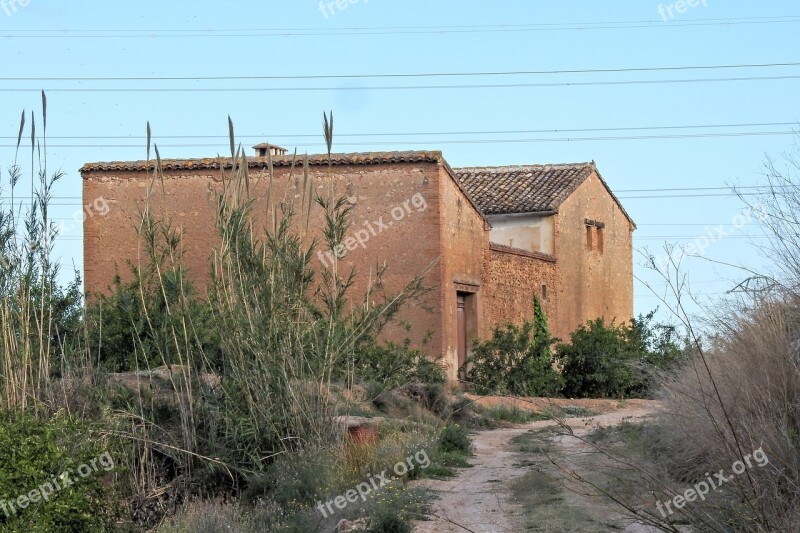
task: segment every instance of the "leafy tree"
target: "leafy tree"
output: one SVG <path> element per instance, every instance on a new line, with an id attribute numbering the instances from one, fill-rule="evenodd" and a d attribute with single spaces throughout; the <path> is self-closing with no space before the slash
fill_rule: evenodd
<path id="1" fill-rule="evenodd" d="M 495 328 L 491 339 L 484 342 L 476 341 L 471 355 L 463 368 L 466 380 L 480 392 L 485 393 L 507 394 L 523 396 L 550 396 L 557 395 L 561 387 L 561 377 L 553 367 L 554 360 L 552 345 L 557 341 L 551 335 L 545 314 L 538 298 L 534 298 L 534 314 L 533 321 L 527 321 L 521 326 L 509 324 L 502 328 Z"/>

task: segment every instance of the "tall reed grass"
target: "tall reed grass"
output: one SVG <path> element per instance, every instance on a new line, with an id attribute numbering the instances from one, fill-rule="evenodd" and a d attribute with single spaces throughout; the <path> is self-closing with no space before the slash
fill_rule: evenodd
<path id="1" fill-rule="evenodd" d="M 78 351 L 71 350 L 81 313 L 78 279 L 64 287 L 59 284 L 60 265 L 51 260 L 52 249 L 59 230 L 49 214 L 54 185 L 65 175 L 61 172 L 48 173 L 46 145 L 47 116 L 46 97 L 42 92 L 42 139 L 44 151 L 37 135 L 35 114 L 31 113 L 29 127 L 24 112 L 21 117 L 14 161 L 5 171 L 7 183 L 0 187 L 0 296 L 0 409 L 42 409 L 58 393 L 52 386 L 51 377 L 85 366 L 86 360 L 72 358 Z M 25 173 L 19 156 L 27 126 L 30 131 L 30 195 L 20 196 L 19 185 Z"/>
<path id="2" fill-rule="evenodd" d="M 136 487 L 160 488 L 166 464 L 180 472 L 182 484 L 210 478 L 219 487 L 242 488 L 259 477 L 277 455 L 327 446 L 341 439 L 341 429 L 334 424 L 335 397 L 331 392 L 332 384 L 354 382 L 354 355 L 360 343 L 373 340 L 404 304 L 424 294 L 423 272 L 398 293 L 375 305 L 370 283 L 364 294 L 353 296 L 356 272 L 340 273 L 338 264 L 317 271 L 312 260 L 319 245 L 333 250 L 346 236 L 351 209 L 343 199 L 318 197 L 305 159 L 294 158 L 289 179 L 302 175 L 302 191 L 297 202 L 285 201 L 273 192 L 275 176 L 271 155 L 264 173 L 251 177 L 249 161 L 236 141 L 230 122 L 231 158 L 222 164 L 221 187 L 215 198 L 215 222 L 219 238 L 210 256 L 211 279 L 205 300 L 199 300 L 183 262 L 181 230 L 172 224 L 168 203 L 162 194 L 164 175 L 160 151 L 154 146 L 148 200 L 137 225 L 143 260 L 134 269 L 134 281 L 127 287 L 137 292 L 138 309 L 131 316 L 131 330 L 136 317 L 144 317 L 146 343 L 136 338 L 135 369 L 150 371 L 156 366 L 166 367 L 177 424 L 168 432 L 153 423 L 155 404 L 140 395 L 120 417 L 128 423 L 118 434 L 137 442 Z M 256 198 L 253 183 L 267 183 L 266 192 Z M 332 118 L 326 126 L 326 138 L 332 142 Z M 266 205 L 267 217 L 259 217 L 256 208 Z M 325 220 L 323 228 L 312 227 L 311 220 Z M 214 354 L 208 353 L 210 337 L 215 339 Z"/>
<path id="3" fill-rule="evenodd" d="M 58 231 L 49 214 L 54 186 L 64 174 L 47 172 L 46 99 L 42 93 L 42 135 L 23 113 L 15 155 L 24 148 L 23 135 L 30 133 L 32 192 L 23 202 L 19 189 L 24 171 L 17 157 L 6 171 L 7 183 L 1 199 L 8 208 L 0 211 L 0 410 L 38 412 L 42 419 L 63 408 L 92 421 L 98 432 L 90 438 L 112 439 L 119 449 L 117 482 L 134 504 L 133 515 L 152 524 L 151 508 L 157 515 L 191 495 L 240 492 L 257 482 L 278 456 L 299 451 L 341 447 L 342 431 L 334 421 L 336 398 L 331 389 L 356 382 L 356 350 L 373 341 L 404 305 L 427 292 L 422 271 L 399 292 L 376 304 L 371 282 L 364 293 L 355 294 L 356 272 L 342 272 L 339 264 L 319 268 L 312 261 L 318 247 L 335 248 L 345 238 L 351 214 L 349 204 L 333 195 L 320 197 L 311 179 L 307 160 L 295 157 L 291 167 L 292 178 L 302 175 L 302 193 L 296 202 L 286 202 L 274 192 L 275 174 L 271 157 L 266 170 L 255 176 L 229 122 L 231 158 L 221 158 L 221 184 L 213 203 L 218 238 L 209 256 L 210 285 L 195 288 L 183 259 L 183 229 L 174 223 L 164 189 L 165 174 L 160 153 L 147 126 L 148 189 L 137 227 L 140 260 L 131 267 L 130 281 L 119 281 L 111 294 L 91 299 L 84 309 L 79 279 L 62 287 L 58 263 L 50 258 Z M 325 135 L 330 156 L 333 140 L 333 116 L 325 118 Z M 267 183 L 265 195 L 257 196 L 252 182 Z M 358 274 L 374 280 L 379 272 Z M 324 227 L 314 227 L 314 220 L 324 220 Z M 266 205 L 266 217 L 255 211 Z"/>

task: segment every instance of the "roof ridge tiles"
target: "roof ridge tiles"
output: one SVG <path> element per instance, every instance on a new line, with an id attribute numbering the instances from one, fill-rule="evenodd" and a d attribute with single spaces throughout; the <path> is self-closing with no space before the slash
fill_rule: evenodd
<path id="1" fill-rule="evenodd" d="M 445 161 L 441 151 L 395 151 L 391 152 L 332 153 L 329 158 L 328 154 L 293 155 L 273 156 L 272 161 L 274 166 L 288 166 L 295 162 L 299 167 L 307 157 L 310 165 L 318 166 L 330 163 L 334 165 L 368 165 L 373 164 L 427 162 L 438 163 Z M 219 169 L 221 165 L 230 168 L 232 164 L 231 157 L 221 157 L 207 158 L 187 158 L 161 159 L 161 167 L 165 170 L 176 170 Z M 116 161 L 87 163 L 80 170 L 81 172 L 104 171 L 138 171 L 151 169 L 155 168 L 155 160 L 138 160 L 134 161 Z M 247 157 L 250 167 L 262 167 L 267 165 L 268 157 Z"/>

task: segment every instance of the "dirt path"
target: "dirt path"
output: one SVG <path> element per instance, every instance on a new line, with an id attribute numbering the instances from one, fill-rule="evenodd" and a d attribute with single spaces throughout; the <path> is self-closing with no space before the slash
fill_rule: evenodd
<path id="1" fill-rule="evenodd" d="M 519 506 L 515 504 L 508 488 L 510 482 L 524 475 L 526 470 L 518 465 L 519 455 L 511 448 L 510 440 L 531 430 L 555 426 L 556 421 L 539 421 L 508 429 L 500 429 L 481 432 L 474 436 L 473 441 L 475 457 L 471 461 L 474 467 L 462 470 L 453 480 L 423 480 L 417 484 L 435 491 L 441 496 L 433 504 L 433 520 L 419 523 L 414 529 L 415 533 L 465 532 L 482 533 L 500 533 L 524 531 L 521 518 L 523 513 Z M 638 400 L 626 401 L 623 407 L 596 416 L 566 419 L 577 435 L 584 435 L 597 428 L 613 426 L 625 421 L 634 421 L 650 415 L 658 408 L 657 402 Z M 629 527 L 621 526 L 628 531 L 647 531 L 634 525 Z M 572 445 L 564 441 L 557 443 L 567 451 Z M 580 401 L 571 403 L 580 405 Z"/>

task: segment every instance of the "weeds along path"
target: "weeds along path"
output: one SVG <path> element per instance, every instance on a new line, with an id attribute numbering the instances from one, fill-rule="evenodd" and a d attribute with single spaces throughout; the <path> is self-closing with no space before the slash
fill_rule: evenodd
<path id="1" fill-rule="evenodd" d="M 476 434 L 473 439 L 474 455 L 471 461 L 472 467 L 461 470 L 457 476 L 449 480 L 423 480 L 415 482 L 416 486 L 428 488 L 439 496 L 432 504 L 432 521 L 417 523 L 413 533 L 461 533 L 465 532 L 482 533 L 529 532 L 525 511 L 512 494 L 511 484 L 522 477 L 530 470 L 525 465 L 523 456 L 514 449 L 511 440 L 532 430 L 558 426 L 555 421 L 548 420 L 528 423 L 517 427 L 483 431 Z M 597 428 L 614 426 L 624 421 L 635 422 L 653 414 L 658 408 L 658 402 L 642 400 L 632 400 L 624 403 L 621 408 L 592 417 L 572 418 L 565 420 L 578 435 L 584 435 Z M 564 506 L 576 503 L 570 498 L 563 498 Z M 558 446 L 568 452 L 569 444 L 559 442 Z M 581 401 L 571 401 L 572 405 L 581 405 Z M 569 513 L 569 507 L 563 511 Z"/>

